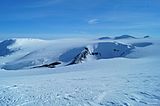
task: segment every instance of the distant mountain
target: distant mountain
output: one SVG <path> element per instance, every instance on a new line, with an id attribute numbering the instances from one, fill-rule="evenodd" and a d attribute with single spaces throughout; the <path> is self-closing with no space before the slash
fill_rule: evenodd
<path id="1" fill-rule="evenodd" d="M 101 40 L 103 40 L 112 39 L 110 37 L 102 37 L 97 39 Z"/>
<path id="2" fill-rule="evenodd" d="M 118 36 L 114 38 L 115 40 L 122 39 L 126 39 L 130 38 L 137 39 L 135 37 L 128 35 L 121 35 L 123 36 Z"/>
<path id="3" fill-rule="evenodd" d="M 144 36 L 144 38 L 149 38 L 151 36 Z"/>
<path id="4" fill-rule="evenodd" d="M 130 38 L 135 39 L 137 38 L 129 35 L 120 35 L 122 36 L 117 36 L 113 38 L 109 37 L 102 37 L 97 39 L 99 40 L 103 40 L 116 39 L 114 40 L 123 39 L 129 39 Z M 148 38 L 150 36 L 146 36 L 143 38 Z"/>
<path id="5" fill-rule="evenodd" d="M 153 44 L 152 42 L 143 42 L 142 43 L 140 39 L 137 39 L 137 42 L 125 43 L 119 42 L 118 39 L 135 38 L 131 36 L 125 35 L 119 37 L 115 37 L 116 41 L 112 40 L 108 41 L 101 41 L 97 40 L 93 42 L 93 41 L 89 40 L 81 39 L 51 40 L 30 39 L 16 39 L 6 40 L 0 43 L 1 52 L 1 56 L 3 56 L 10 55 L 4 58 L 6 61 L 0 60 L 0 64 L 2 69 L 10 70 L 14 70 L 37 67 L 35 68 L 46 67 L 44 66 L 51 68 L 60 67 L 68 65 L 78 64 L 84 62 L 86 62 L 92 60 L 107 59 L 121 57 L 125 58 L 129 58 L 128 54 L 129 55 L 135 52 L 137 47 L 144 47 L 149 46 Z M 54 64 L 58 62 L 59 64 Z M 130 41 L 129 39 L 127 40 Z"/>

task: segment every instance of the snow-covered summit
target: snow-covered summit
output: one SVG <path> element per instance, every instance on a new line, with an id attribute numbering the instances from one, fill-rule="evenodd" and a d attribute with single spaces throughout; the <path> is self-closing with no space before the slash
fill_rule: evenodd
<path id="1" fill-rule="evenodd" d="M 130 39 L 127 41 L 123 42 L 120 40 L 126 40 L 126 38 L 136 38 L 131 36 L 125 35 L 119 37 L 115 37 L 115 39 L 104 41 L 102 39 L 98 40 L 82 39 L 70 39 L 50 40 L 30 39 L 14 39 L 8 40 L 1 42 L 1 46 L 0 48 L 5 48 L 8 52 L 3 54 L 3 59 L 6 58 L 13 58 L 8 60 L 11 60 L 9 61 L 1 61 L 4 63 L 1 66 L 2 69 L 11 70 L 15 70 L 19 69 L 30 68 L 38 66 L 50 64 L 59 61 L 61 64 L 57 66 L 66 66 L 66 65 L 71 63 L 74 61 L 81 61 L 79 60 L 73 60 L 80 55 L 79 59 L 83 59 L 83 62 L 88 61 L 91 59 L 88 58 L 92 58 L 91 60 L 93 60 L 106 59 L 120 57 L 128 58 L 135 57 L 131 54 L 134 52 L 137 52 L 136 48 L 139 47 L 144 47 L 149 46 L 153 44 L 152 42 L 144 42 L 143 39 Z M 85 54 L 81 54 L 82 52 L 86 47 L 90 53 L 89 55 L 85 56 L 83 55 Z M 78 62 L 76 63 L 80 63 L 82 62 Z"/>
<path id="2" fill-rule="evenodd" d="M 113 39 L 117 39 L 115 40 L 119 39 L 129 39 L 130 38 L 135 39 L 137 38 L 129 35 L 121 35 L 123 36 L 118 36 Z"/>

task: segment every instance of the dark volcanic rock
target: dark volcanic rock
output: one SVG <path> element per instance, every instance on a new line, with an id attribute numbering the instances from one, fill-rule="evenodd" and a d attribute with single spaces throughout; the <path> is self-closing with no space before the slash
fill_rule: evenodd
<path id="1" fill-rule="evenodd" d="M 32 67 L 35 68 L 47 67 L 50 68 L 55 68 L 55 66 L 61 64 L 60 62 L 54 62 L 50 64 L 45 64 L 40 66 Z"/>
<path id="2" fill-rule="evenodd" d="M 83 61 L 87 58 L 87 55 L 91 54 L 88 48 L 85 47 L 84 50 L 82 50 L 80 54 L 79 54 L 73 59 L 71 63 L 67 64 L 69 65 L 81 63 Z"/>

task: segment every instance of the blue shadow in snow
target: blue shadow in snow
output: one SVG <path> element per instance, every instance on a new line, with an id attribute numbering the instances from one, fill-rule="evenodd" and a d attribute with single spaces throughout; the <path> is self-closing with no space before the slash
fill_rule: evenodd
<path id="1" fill-rule="evenodd" d="M 9 55 L 15 51 L 16 50 L 11 50 L 7 48 L 9 46 L 15 43 L 15 40 L 11 39 L 9 40 L 7 40 L 0 42 L 0 56 L 5 56 Z"/>

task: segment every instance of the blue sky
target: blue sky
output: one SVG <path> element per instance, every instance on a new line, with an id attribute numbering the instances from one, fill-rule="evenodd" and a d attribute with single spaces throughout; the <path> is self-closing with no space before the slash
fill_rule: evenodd
<path id="1" fill-rule="evenodd" d="M 0 0 L 0 39 L 3 39 L 15 37 L 29 37 L 52 38 L 57 37 L 80 36 L 91 36 L 98 35 L 102 36 L 107 35 L 119 35 L 123 34 L 138 35 L 152 35 L 156 36 L 160 35 L 160 0 Z"/>

